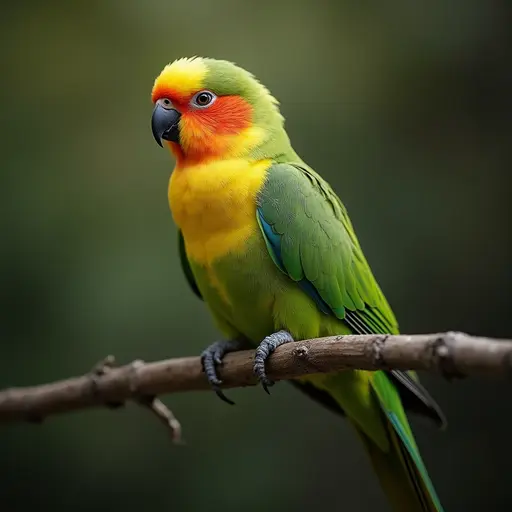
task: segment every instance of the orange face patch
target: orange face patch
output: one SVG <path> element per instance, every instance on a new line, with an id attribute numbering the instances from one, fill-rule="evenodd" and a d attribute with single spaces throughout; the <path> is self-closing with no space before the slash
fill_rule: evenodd
<path id="1" fill-rule="evenodd" d="M 190 119 L 193 119 L 198 129 L 202 129 L 208 133 L 220 135 L 235 135 L 251 125 L 252 107 L 243 98 L 236 96 L 226 96 L 217 98 L 211 106 L 200 109 L 188 107 L 185 115 Z"/>
<path id="2" fill-rule="evenodd" d="M 196 164 L 206 160 L 225 156 L 234 143 L 234 138 L 252 125 L 252 107 L 247 101 L 238 96 L 228 96 L 218 97 L 211 105 L 204 108 L 199 108 L 189 103 L 195 94 L 184 95 L 168 87 L 161 86 L 156 88 L 153 94 L 153 102 L 164 97 L 169 98 L 175 107 L 182 115 L 180 123 L 180 146 L 171 143 L 170 147 L 178 161 L 178 166 Z"/>
<path id="3" fill-rule="evenodd" d="M 235 96 L 218 97 L 211 106 L 200 109 L 189 106 L 183 111 L 180 127 L 180 135 L 181 147 L 186 160 L 183 164 L 187 165 L 196 164 L 211 159 L 228 157 L 232 149 L 243 132 L 252 125 L 252 108 L 243 98 Z"/>

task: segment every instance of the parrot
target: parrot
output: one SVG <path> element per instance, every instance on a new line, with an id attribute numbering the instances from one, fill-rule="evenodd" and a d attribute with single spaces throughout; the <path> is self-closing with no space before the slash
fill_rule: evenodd
<path id="1" fill-rule="evenodd" d="M 327 181 L 304 162 L 292 146 L 277 99 L 253 74 L 229 60 L 195 56 L 180 58 L 166 64 L 154 81 L 151 93 L 153 108 L 150 128 L 158 145 L 167 148 L 175 161 L 168 188 L 168 201 L 177 232 L 180 265 L 192 292 L 204 302 L 222 338 L 206 348 L 201 355 L 202 367 L 212 389 L 224 402 L 233 403 L 222 391 L 219 368 L 226 353 L 255 347 L 254 372 L 266 392 L 273 384 L 264 367 L 269 356 L 282 344 L 334 335 L 399 334 L 398 322 L 369 266 L 344 205 Z M 418 449 L 406 412 L 420 414 L 444 429 L 446 416 L 413 371 L 366 371 L 353 369 L 321 374 L 313 374 L 288 381 L 303 393 L 346 419 L 354 427 L 392 510 L 403 512 L 439 512 L 444 511 Z"/>

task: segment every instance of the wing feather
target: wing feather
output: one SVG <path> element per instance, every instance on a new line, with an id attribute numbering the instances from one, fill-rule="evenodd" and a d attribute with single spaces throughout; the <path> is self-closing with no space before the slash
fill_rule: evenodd
<path id="1" fill-rule="evenodd" d="M 267 180 L 258 198 L 257 218 L 269 252 L 276 266 L 298 284 L 324 314 L 333 315 L 345 322 L 355 334 L 391 334 L 399 332 L 397 321 L 387 301 L 379 287 L 364 256 L 345 208 L 330 186 L 311 169 L 303 165 L 275 164 L 269 171 Z M 445 426 L 445 418 L 439 406 L 419 383 L 414 372 L 391 371 L 386 373 L 397 387 L 406 408 L 424 415 L 435 421 L 440 426 Z"/>

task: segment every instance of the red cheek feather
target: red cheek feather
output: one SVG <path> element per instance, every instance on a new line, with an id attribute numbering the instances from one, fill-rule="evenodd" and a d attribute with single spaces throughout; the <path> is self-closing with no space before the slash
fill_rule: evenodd
<path id="1" fill-rule="evenodd" d="M 204 127 L 205 132 L 213 133 L 219 135 L 234 135 L 247 128 L 251 125 L 252 109 L 250 105 L 243 99 L 237 96 L 227 96 L 218 98 L 210 107 L 202 109 L 197 109 L 189 108 L 186 115 L 194 118 L 195 124 Z"/>
<path id="2" fill-rule="evenodd" d="M 252 107 L 242 98 L 235 96 L 226 96 L 217 98 L 211 106 L 201 109 L 188 106 L 182 113 L 184 124 L 182 129 L 186 133 L 195 135 L 187 139 L 186 150 L 181 149 L 181 153 L 175 152 L 177 159 L 178 167 L 197 164 L 213 158 L 221 158 L 231 145 L 230 136 L 235 136 L 252 125 Z"/>
<path id="3" fill-rule="evenodd" d="M 181 113 L 193 120 L 194 124 L 197 128 L 202 127 L 206 133 L 215 133 L 219 135 L 226 135 L 237 134 L 242 130 L 249 127 L 251 123 L 252 113 L 252 108 L 249 103 L 239 96 L 230 96 L 218 97 L 212 105 L 204 109 L 196 108 L 190 106 L 190 101 L 194 95 L 186 95 L 180 94 L 177 90 L 163 86 L 156 86 L 152 94 L 152 101 L 155 102 L 161 98 L 169 98 Z"/>
<path id="4" fill-rule="evenodd" d="M 252 106 L 240 96 L 230 96 L 218 97 L 211 106 L 204 108 L 190 107 L 190 101 L 193 95 L 185 96 L 170 88 L 158 87 L 153 93 L 152 98 L 154 102 L 163 97 L 168 97 L 182 115 L 185 122 L 184 130 L 195 133 L 194 139 L 190 139 L 185 152 L 180 145 L 173 143 L 168 143 L 177 160 L 177 164 L 179 168 L 186 164 L 188 165 L 219 156 L 226 150 L 226 140 L 223 136 L 235 135 L 252 125 Z"/>

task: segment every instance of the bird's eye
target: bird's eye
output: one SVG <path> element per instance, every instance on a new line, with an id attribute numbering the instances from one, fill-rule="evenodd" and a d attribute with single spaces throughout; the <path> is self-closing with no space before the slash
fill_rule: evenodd
<path id="1" fill-rule="evenodd" d="M 206 107 L 210 105 L 214 102 L 216 98 L 215 94 L 209 91 L 199 91 L 192 99 L 192 104 L 197 107 L 202 108 Z"/>
<path id="2" fill-rule="evenodd" d="M 172 103 L 170 99 L 166 98 L 162 98 L 157 101 L 157 102 L 159 105 L 166 109 L 170 109 L 174 108 Z"/>

